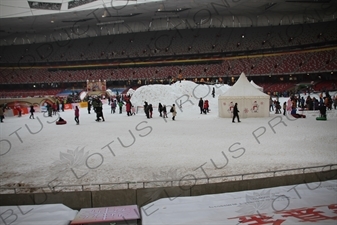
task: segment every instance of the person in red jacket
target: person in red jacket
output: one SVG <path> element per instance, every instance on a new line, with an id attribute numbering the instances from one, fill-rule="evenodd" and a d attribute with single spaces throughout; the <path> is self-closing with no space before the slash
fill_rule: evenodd
<path id="1" fill-rule="evenodd" d="M 204 102 L 203 111 L 206 115 L 209 111 L 209 104 L 208 100 L 205 100 Z"/>
<path id="2" fill-rule="evenodd" d="M 57 111 L 57 105 L 58 104 L 54 103 L 52 104 L 53 114 L 54 115 L 56 115 Z"/>
<path id="3" fill-rule="evenodd" d="M 75 106 L 75 116 L 74 120 L 75 120 L 77 125 L 79 125 L 79 110 L 78 106 Z"/>
<path id="4" fill-rule="evenodd" d="M 127 100 L 126 102 L 126 106 L 127 116 L 132 116 L 131 109 L 132 104 L 131 104 L 130 100 Z"/>
<path id="5" fill-rule="evenodd" d="M 20 106 L 16 106 L 16 110 L 18 111 L 18 117 L 21 117 L 22 115 L 22 110 Z"/>

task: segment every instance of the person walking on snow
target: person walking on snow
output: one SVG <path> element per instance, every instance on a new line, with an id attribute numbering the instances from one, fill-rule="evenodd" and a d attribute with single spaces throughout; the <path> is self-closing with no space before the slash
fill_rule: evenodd
<path id="1" fill-rule="evenodd" d="M 159 103 L 158 108 L 158 110 L 159 112 L 161 118 L 162 116 L 163 107 L 161 103 Z"/>
<path id="2" fill-rule="evenodd" d="M 22 115 L 22 111 L 20 106 L 17 106 L 16 109 L 18 112 L 18 117 L 21 117 Z"/>
<path id="3" fill-rule="evenodd" d="M 150 118 L 149 113 L 149 106 L 147 102 L 145 100 L 144 105 L 144 111 L 146 115 L 147 118 L 149 119 Z"/>
<path id="4" fill-rule="evenodd" d="M 30 106 L 30 112 L 31 114 L 29 118 L 30 120 L 31 118 L 34 119 L 34 114 L 35 110 L 33 105 Z"/>
<path id="5" fill-rule="evenodd" d="M 102 117 L 103 122 L 105 121 L 103 113 L 103 105 L 100 99 L 97 97 L 93 102 L 94 109 L 96 113 L 96 120 L 98 123 L 101 119 Z"/>
<path id="6" fill-rule="evenodd" d="M 131 104 L 130 100 L 127 100 L 126 103 L 126 108 L 127 116 L 132 116 L 131 109 L 132 104 Z"/>
<path id="7" fill-rule="evenodd" d="M 122 100 L 120 100 L 118 104 L 119 108 L 119 114 L 122 114 L 122 108 L 124 104 Z"/>
<path id="8" fill-rule="evenodd" d="M 115 113 L 116 107 L 117 107 L 116 100 L 113 100 L 111 103 L 111 113 Z"/>
<path id="9" fill-rule="evenodd" d="M 274 103 L 271 96 L 270 95 L 269 104 L 269 109 L 270 111 L 274 111 L 274 106 L 273 108 Z"/>
<path id="10" fill-rule="evenodd" d="M 173 104 L 170 110 L 170 111 L 172 114 L 172 120 L 175 120 L 176 114 L 177 114 L 175 104 Z"/>
<path id="11" fill-rule="evenodd" d="M 65 106 L 65 101 L 64 99 L 61 103 L 61 108 L 62 112 L 64 112 Z"/>
<path id="12" fill-rule="evenodd" d="M 153 108 L 152 104 L 149 104 L 148 107 L 149 114 L 149 118 L 152 118 L 153 112 Z"/>
<path id="13" fill-rule="evenodd" d="M 136 109 L 134 105 L 131 105 L 131 113 L 132 115 L 136 115 Z"/>
<path id="14" fill-rule="evenodd" d="M 91 100 L 88 100 L 87 105 L 88 114 L 90 114 L 91 108 Z"/>
<path id="15" fill-rule="evenodd" d="M 75 106 L 75 118 L 74 119 L 77 125 L 79 125 L 79 110 L 78 106 Z"/>
<path id="16" fill-rule="evenodd" d="M 238 122 L 241 122 L 239 118 L 239 116 L 238 112 L 239 114 L 238 105 L 236 102 L 233 109 L 233 117 L 232 122 L 235 123 L 235 118 L 237 118 Z"/>
<path id="17" fill-rule="evenodd" d="M 283 115 L 287 114 L 286 113 L 286 109 L 287 107 L 286 103 L 288 102 L 284 102 L 283 105 Z"/>
<path id="18" fill-rule="evenodd" d="M 206 115 L 209 111 L 209 104 L 208 100 L 205 100 L 204 103 L 203 110 Z"/>
<path id="19" fill-rule="evenodd" d="M 166 105 L 163 105 L 162 108 L 162 114 L 163 118 L 168 118 L 167 113 Z"/>
<path id="20" fill-rule="evenodd" d="M 204 113 L 203 112 L 203 109 L 204 103 L 202 98 L 200 98 L 198 106 L 199 106 L 200 110 L 200 114 Z"/>
<path id="21" fill-rule="evenodd" d="M 4 115 L 4 107 L 0 106 L 0 122 L 3 123 Z"/>
<path id="22" fill-rule="evenodd" d="M 57 107 L 56 103 L 53 103 L 52 106 L 53 111 L 53 115 L 56 115 L 57 113 Z"/>

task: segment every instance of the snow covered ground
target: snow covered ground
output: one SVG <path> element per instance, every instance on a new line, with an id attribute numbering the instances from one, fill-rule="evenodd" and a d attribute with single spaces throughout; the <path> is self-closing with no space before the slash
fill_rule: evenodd
<path id="1" fill-rule="evenodd" d="M 290 116 L 276 115 L 272 111 L 269 118 L 243 118 L 241 123 L 233 123 L 228 119 L 218 117 L 217 96 L 228 90 L 228 86 L 215 86 L 216 95 L 213 99 L 210 92 L 213 86 L 197 85 L 192 82 L 184 82 L 171 85 L 154 85 L 138 88 L 130 101 L 137 106 L 142 106 L 145 100 L 157 107 L 159 102 L 166 105 L 179 104 L 183 103 L 177 114 L 176 121 L 172 121 L 171 115 L 166 119 L 160 118 L 156 107 L 152 119 L 147 119 L 141 107 L 137 115 L 128 117 L 124 107 L 123 114 L 111 114 L 109 105 L 104 105 L 105 122 L 95 122 L 95 113 L 89 114 L 85 108 L 80 109 L 80 125 L 75 125 L 73 109 L 59 113 L 69 123 L 59 126 L 55 125 L 56 116 L 51 118 L 37 112 L 34 120 L 25 115 L 21 117 L 7 117 L 0 126 L 1 131 L 0 154 L 1 187 L 40 187 L 75 184 L 88 184 L 166 180 L 198 177 L 200 178 L 313 166 L 323 166 L 329 164 L 337 164 L 336 142 L 337 138 L 337 110 L 328 111 L 328 121 L 316 121 L 319 111 L 303 112 L 308 117 L 304 119 L 295 119 Z M 200 97 L 209 100 L 211 112 L 207 115 L 199 113 L 198 102 Z M 289 99 L 280 98 L 281 104 Z M 2 190 L 4 194 L 9 190 Z"/>

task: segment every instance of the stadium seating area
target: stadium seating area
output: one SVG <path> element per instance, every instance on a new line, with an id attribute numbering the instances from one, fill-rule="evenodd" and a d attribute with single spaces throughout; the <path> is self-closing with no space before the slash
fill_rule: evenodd
<path id="1" fill-rule="evenodd" d="M 268 83 L 259 83 L 259 87 L 260 86 L 264 88 L 264 92 L 268 92 L 272 93 L 277 92 L 281 93 L 288 90 L 289 89 L 296 86 L 296 82 L 288 82 L 276 83 L 272 83 L 266 82 Z"/>
<path id="2" fill-rule="evenodd" d="M 0 78 L 0 84 L 7 85 L 37 84 L 47 84 L 55 89 L 48 91 L 44 89 L 39 90 L 1 91 L 1 97 L 16 96 L 52 95 L 58 92 L 56 87 L 51 84 L 77 83 L 81 86 L 88 80 L 105 80 L 109 82 L 117 81 L 131 83 L 150 83 L 162 80 L 166 82 L 181 75 L 184 79 L 199 80 L 204 77 L 206 81 L 214 81 L 221 77 L 225 83 L 233 77 L 237 77 L 243 72 L 249 77 L 268 77 L 264 79 L 257 79 L 257 84 L 263 87 L 266 92 L 283 92 L 295 86 L 296 79 L 290 79 L 288 75 L 317 74 L 337 72 L 337 50 L 336 46 L 337 36 L 336 21 L 330 22 L 294 25 L 286 26 L 254 27 L 238 28 L 208 28 L 206 32 L 201 29 L 193 29 L 149 32 L 145 32 L 77 39 L 70 38 L 66 41 L 58 41 L 59 32 L 46 37 L 46 43 L 23 45 L 0 46 Z M 314 85 L 315 90 L 331 89 L 337 87 L 328 82 L 320 82 Z M 172 65 L 178 56 L 184 56 L 184 63 Z M 288 76 L 284 80 L 278 79 L 267 79 L 271 76 L 279 77 Z M 197 58 L 210 60 L 198 63 Z M 91 64 L 97 67 L 92 69 L 87 65 Z M 147 61 L 148 65 L 136 63 Z M 76 70 L 73 65 L 82 67 Z M 64 66 L 69 66 L 70 70 L 66 70 Z M 159 60 L 162 65 L 156 65 Z"/>
<path id="3" fill-rule="evenodd" d="M 98 80 L 98 79 L 110 81 L 137 80 L 157 80 L 177 77 L 179 73 L 185 78 L 191 79 L 205 77 L 216 78 L 220 77 L 237 76 L 243 72 L 248 76 L 271 75 L 284 75 L 305 73 L 326 72 L 330 72 L 337 68 L 337 48 L 319 51 L 287 53 L 276 55 L 261 55 L 246 57 L 237 57 L 225 59 L 216 64 L 204 64 L 165 66 L 133 67 L 122 68 L 98 69 L 73 70 L 69 71 L 65 70 L 59 70 L 51 71 L 47 69 L 32 68 L 12 69 L 1 69 L 0 71 L 3 76 L 0 77 L 0 82 L 11 84 L 34 83 L 76 82 L 84 82 L 87 80 Z"/>
<path id="4" fill-rule="evenodd" d="M 55 62 L 88 61 L 97 60 L 122 59 L 138 57 L 147 57 L 174 56 L 192 54 L 215 53 L 229 53 L 268 50 L 269 52 L 274 51 L 279 48 L 288 48 L 293 47 L 323 45 L 332 41 L 337 41 L 336 21 L 331 22 L 282 26 L 238 28 L 208 28 L 207 31 L 200 29 L 174 30 L 168 31 L 146 32 L 104 36 L 93 38 L 72 39 L 70 36 L 68 41 L 58 41 L 59 32 L 46 37 L 46 43 L 8 46 L 0 46 L 0 54 L 1 58 L 0 63 L 18 63 L 22 65 L 24 63 Z M 283 71 L 282 66 L 279 71 Z"/>
<path id="5" fill-rule="evenodd" d="M 330 81 L 320 81 L 322 82 L 318 82 L 313 86 L 313 90 L 316 91 L 335 90 L 337 89 L 337 81 L 332 82 Z"/>

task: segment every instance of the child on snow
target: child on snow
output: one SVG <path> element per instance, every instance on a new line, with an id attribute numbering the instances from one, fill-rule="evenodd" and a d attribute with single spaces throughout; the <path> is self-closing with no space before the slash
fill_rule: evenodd
<path id="1" fill-rule="evenodd" d="M 132 104 L 131 109 L 131 111 L 132 115 L 136 115 L 136 110 L 134 106 Z"/>
<path id="2" fill-rule="evenodd" d="M 116 100 L 113 100 L 111 103 L 111 113 L 115 113 L 116 107 L 117 107 Z"/>

